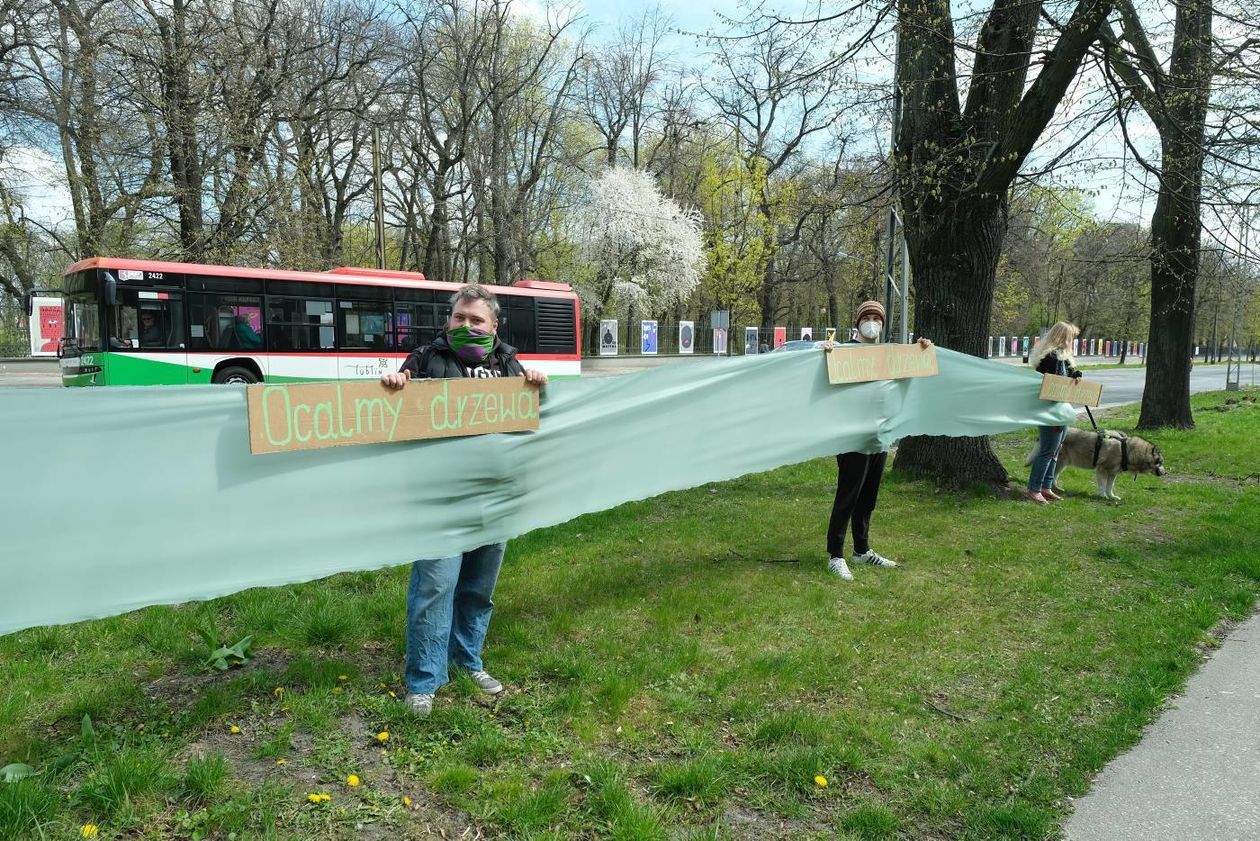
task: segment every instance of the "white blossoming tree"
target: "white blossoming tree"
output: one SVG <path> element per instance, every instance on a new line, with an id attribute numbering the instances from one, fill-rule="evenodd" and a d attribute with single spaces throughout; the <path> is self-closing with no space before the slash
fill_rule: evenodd
<path id="1" fill-rule="evenodd" d="M 593 325 L 612 304 L 624 303 L 642 312 L 651 313 L 686 299 L 699 283 L 705 266 L 700 215 L 694 210 L 684 208 L 660 192 L 651 174 L 628 167 L 607 169 L 593 179 L 575 214 L 575 237 L 591 267 L 592 282 L 582 293 L 584 309 Z"/>

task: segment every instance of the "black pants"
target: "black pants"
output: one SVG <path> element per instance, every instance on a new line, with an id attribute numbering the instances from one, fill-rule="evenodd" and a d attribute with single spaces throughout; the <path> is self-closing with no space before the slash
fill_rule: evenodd
<path id="1" fill-rule="evenodd" d="M 830 557 L 843 557 L 846 532 L 851 524 L 855 556 L 869 551 L 869 528 L 871 515 L 875 508 L 887 456 L 887 451 L 875 454 L 843 453 L 836 456 L 838 472 L 836 493 L 828 529 L 827 548 Z"/>

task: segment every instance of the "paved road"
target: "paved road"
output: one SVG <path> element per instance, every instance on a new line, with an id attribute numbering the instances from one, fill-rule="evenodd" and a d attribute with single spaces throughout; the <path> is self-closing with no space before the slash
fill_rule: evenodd
<path id="1" fill-rule="evenodd" d="M 15 361 L 0 360 L 0 387 L 21 387 L 60 386 L 59 359 L 36 359 Z"/>
<path id="2" fill-rule="evenodd" d="M 1103 383 L 1103 407 L 1137 402 L 1141 400 L 1145 382 L 1145 370 L 1114 369 L 1084 372 L 1087 379 Z M 1225 389 L 1226 366 L 1222 364 L 1205 366 L 1197 364 L 1191 369 L 1191 393 L 1220 390 Z M 1260 366 L 1247 364 L 1242 367 L 1242 383 L 1248 385 L 1260 383 Z"/>
<path id="3" fill-rule="evenodd" d="M 615 376 L 630 373 L 660 364 L 723 364 L 723 358 L 706 355 L 697 355 L 693 357 L 627 357 L 593 358 L 583 361 L 585 376 Z M 1087 371 L 1087 378 L 1104 383 L 1103 407 L 1140 401 L 1144 387 L 1145 368 Z M 56 359 L 48 362 L 21 364 L 0 364 L 0 387 L 57 387 L 61 385 Z M 1196 364 L 1191 373 L 1191 392 L 1223 389 L 1225 382 L 1225 366 Z M 1242 383 L 1260 385 L 1260 365 L 1245 364 L 1242 369 Z"/>
<path id="4" fill-rule="evenodd" d="M 1100 774 L 1091 792 L 1078 800 L 1064 830 L 1068 841 L 1253 841 L 1260 838 L 1260 613 L 1234 630 L 1207 663 L 1190 680 L 1183 695 L 1150 727 L 1137 747 L 1112 761 Z"/>

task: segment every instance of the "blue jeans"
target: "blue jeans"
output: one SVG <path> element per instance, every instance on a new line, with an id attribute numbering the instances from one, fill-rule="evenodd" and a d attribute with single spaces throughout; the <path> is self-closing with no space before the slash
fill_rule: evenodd
<path id="1" fill-rule="evenodd" d="M 432 694 L 448 681 L 448 666 L 451 662 L 469 671 L 479 671 L 484 668 L 480 656 L 493 610 L 492 596 L 504 555 L 505 542 L 480 547 L 452 557 L 416 561 L 413 565 L 407 600 L 405 683 L 412 694 Z"/>
<path id="2" fill-rule="evenodd" d="M 1051 488 L 1055 478 L 1055 471 L 1058 453 L 1066 436 L 1066 426 L 1041 426 L 1039 430 L 1039 442 L 1037 452 L 1033 460 L 1028 485 L 1029 491 L 1036 492 Z"/>

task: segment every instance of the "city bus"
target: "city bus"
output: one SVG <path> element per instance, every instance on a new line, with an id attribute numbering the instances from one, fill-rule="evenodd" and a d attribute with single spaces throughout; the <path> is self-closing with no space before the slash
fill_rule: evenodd
<path id="1" fill-rule="evenodd" d="M 409 352 L 430 342 L 442 332 L 450 314 L 449 298 L 461 285 L 429 280 L 419 273 L 345 267 L 319 273 L 96 257 L 75 262 L 64 273 L 65 330 L 58 346 L 64 386 L 289 382 L 373 378 L 398 369 Z M 580 376 L 580 310 L 578 298 L 567 284 L 526 280 L 508 287 L 490 286 L 501 306 L 498 335 L 517 349 L 522 363 L 556 378 Z"/>

